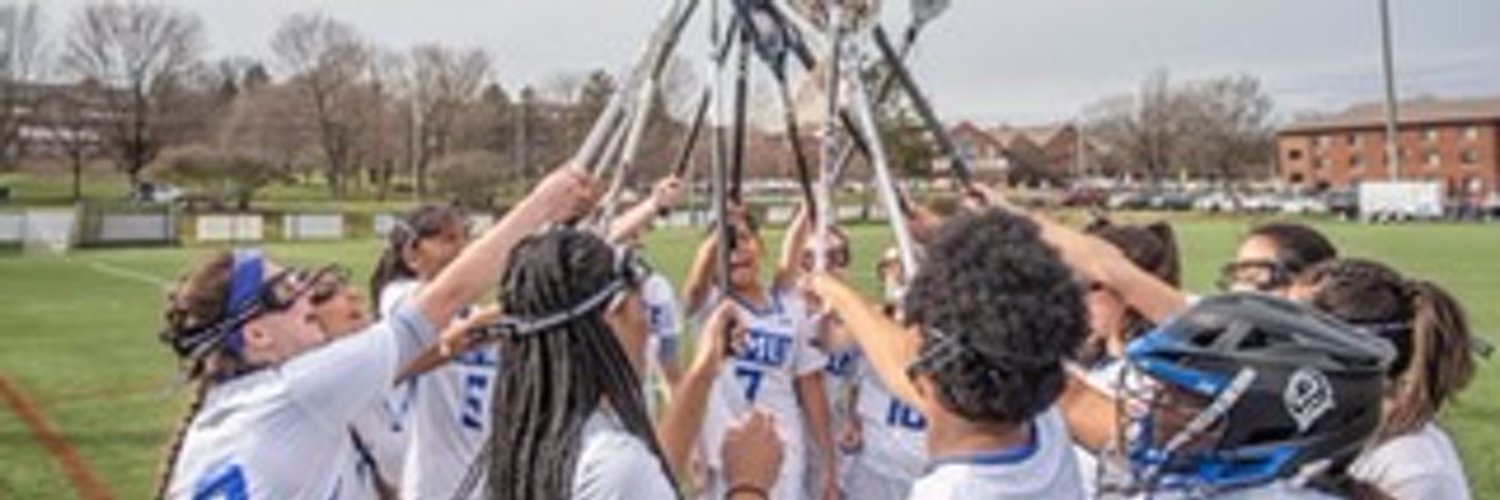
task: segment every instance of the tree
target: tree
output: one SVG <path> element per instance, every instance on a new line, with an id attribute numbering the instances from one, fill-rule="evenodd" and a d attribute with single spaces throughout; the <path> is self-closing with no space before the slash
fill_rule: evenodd
<path id="1" fill-rule="evenodd" d="M 1110 97 L 1092 106 L 1088 112 L 1089 130 L 1118 154 L 1130 170 L 1140 172 L 1153 182 L 1160 180 L 1168 171 L 1177 157 L 1179 136 L 1184 127 L 1183 110 L 1179 96 L 1172 90 L 1167 72 L 1159 70 L 1148 76 L 1137 94 Z"/>
<path id="2" fill-rule="evenodd" d="M 300 101 L 297 89 L 284 85 L 250 86 L 233 104 L 217 129 L 217 136 L 213 143 L 219 148 L 228 152 L 262 158 L 277 168 L 283 177 L 291 178 L 305 155 L 314 145 L 312 125 L 299 110 Z"/>
<path id="3" fill-rule="evenodd" d="M 432 168 L 436 188 L 440 192 L 451 197 L 461 205 L 473 208 L 490 208 L 497 188 L 503 180 L 505 168 L 503 156 L 483 150 L 470 150 L 446 156 L 436 161 Z"/>
<path id="4" fill-rule="evenodd" d="M 481 49 L 456 50 L 439 45 L 432 44 L 419 46 L 413 49 L 410 56 L 412 67 L 413 98 L 417 102 L 419 144 L 416 161 L 416 187 L 419 193 L 425 192 L 426 169 L 433 159 L 447 154 L 453 150 L 459 122 L 465 112 L 475 104 L 490 72 L 490 56 Z"/>
<path id="5" fill-rule="evenodd" d="M 174 114 L 185 109 L 189 75 L 199 64 L 204 42 L 200 20 L 191 12 L 160 5 L 105 3 L 87 5 L 74 15 L 61 65 L 66 73 L 81 80 L 89 80 L 100 84 L 109 116 L 101 131 L 115 161 L 129 176 L 132 186 L 140 189 L 139 175 L 164 146 L 176 139 L 171 135 L 181 129 Z"/>
<path id="6" fill-rule="evenodd" d="M 97 132 L 100 122 L 92 111 L 99 109 L 102 96 L 101 90 L 89 81 L 74 86 L 62 86 L 37 101 L 36 108 L 38 116 L 36 122 L 44 126 L 56 148 L 69 163 L 73 179 L 73 202 L 82 200 L 81 183 L 84 166 L 100 152 L 101 140 Z"/>
<path id="7" fill-rule="evenodd" d="M 44 71 L 45 55 L 41 13 L 36 3 L 28 3 L 24 5 L 10 5 L 0 6 L 0 168 L 14 168 L 19 163 L 22 152 L 21 130 L 24 110 L 35 106 L 37 94 L 32 86 Z"/>
<path id="8" fill-rule="evenodd" d="M 286 18 L 273 36 L 271 46 L 278 60 L 290 76 L 289 83 L 300 92 L 304 111 L 315 125 L 318 144 L 325 162 L 324 173 L 331 193 L 336 199 L 345 196 L 347 179 L 355 168 L 356 146 L 363 123 L 358 101 L 358 86 L 365 74 L 371 54 L 364 40 L 350 26 L 319 14 L 296 14 Z"/>
<path id="9" fill-rule="evenodd" d="M 1273 106 L 1271 98 L 1265 93 L 1257 79 L 1246 74 L 1193 82 L 1181 90 L 1184 118 L 1182 153 L 1184 163 L 1191 166 L 1197 175 L 1230 182 L 1250 176 L 1258 166 L 1262 172 L 1269 172 L 1267 167 L 1274 157 L 1274 130 L 1270 122 L 1270 114 Z"/>
<path id="10" fill-rule="evenodd" d="M 230 152 L 202 145 L 190 145 L 167 150 L 151 167 L 147 173 L 150 178 L 192 188 L 219 201 L 232 201 L 239 210 L 248 210 L 256 191 L 281 177 L 273 162 L 252 154 L 240 152 Z"/>

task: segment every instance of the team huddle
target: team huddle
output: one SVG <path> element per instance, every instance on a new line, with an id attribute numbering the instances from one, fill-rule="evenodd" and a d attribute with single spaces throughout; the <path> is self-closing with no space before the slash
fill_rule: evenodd
<path id="1" fill-rule="evenodd" d="M 1441 288 L 1371 260 L 1341 257 L 1332 242 L 1308 226 L 1277 222 L 1253 228 L 1222 273 L 1222 294 L 1199 297 L 1181 291 L 1177 247 L 1170 226 L 1117 224 L 1101 219 L 1080 230 L 1013 206 L 980 186 L 965 194 L 966 206 L 944 217 L 913 203 L 907 217 L 921 250 L 914 270 L 888 251 L 872 271 L 851 268 L 852 240 L 836 228 L 817 235 L 812 210 L 800 209 L 772 258 L 753 212 L 736 204 L 714 223 L 677 290 L 645 260 L 642 245 L 654 219 L 674 206 L 683 183 L 671 177 L 602 228 L 578 222 L 596 209 L 595 180 L 568 166 L 549 175 L 499 221 L 471 241 L 462 212 L 432 205 L 406 213 L 391 230 L 366 295 L 340 266 L 289 268 L 253 250 L 225 251 L 190 269 L 168 297 L 163 338 L 197 393 L 165 456 L 158 498 L 818 499 L 1319 498 L 1465 499 L 1470 496 L 1462 464 L 1435 416 L 1473 377 L 1476 347 L 1459 304 Z M 885 293 L 874 302 L 848 284 L 858 272 L 874 272 Z"/>

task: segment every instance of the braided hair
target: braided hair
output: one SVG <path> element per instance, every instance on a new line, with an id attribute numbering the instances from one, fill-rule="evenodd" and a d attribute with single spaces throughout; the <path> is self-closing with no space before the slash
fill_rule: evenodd
<path id="1" fill-rule="evenodd" d="M 372 309 L 379 313 L 382 292 L 385 287 L 395 281 L 417 278 L 417 271 L 405 260 L 405 252 L 426 239 L 438 236 L 447 228 L 456 224 L 461 225 L 465 223 L 464 215 L 457 207 L 438 205 L 424 205 L 400 216 L 387 235 L 387 243 L 378 259 L 370 280 L 370 288 L 369 295 L 372 301 Z"/>
<path id="2" fill-rule="evenodd" d="M 164 317 L 167 327 L 160 335 L 160 340 L 170 345 L 174 339 L 194 329 L 218 320 L 226 309 L 234 259 L 231 252 L 223 250 L 185 276 L 168 296 L 168 304 Z M 186 413 L 174 433 L 165 453 L 155 495 L 159 499 L 165 497 L 189 427 L 201 409 L 212 380 L 215 376 L 235 370 L 239 362 L 236 357 L 220 352 L 214 352 L 202 358 L 181 360 L 184 376 L 193 386 L 193 396 Z"/>
<path id="3" fill-rule="evenodd" d="M 1298 282 L 1314 289 L 1311 302 L 1315 307 L 1389 340 L 1396 346 L 1398 355 L 1391 367 L 1389 402 L 1380 438 L 1386 439 L 1414 431 L 1433 420 L 1442 407 L 1470 382 L 1476 368 L 1473 353 L 1474 340 L 1461 305 L 1440 286 L 1426 281 L 1407 279 L 1388 266 L 1369 260 L 1348 258 L 1330 261 L 1311 268 Z"/>
<path id="4" fill-rule="evenodd" d="M 640 439 L 659 458 L 663 473 L 671 477 L 645 408 L 639 378 L 626 352 L 605 321 L 603 308 L 583 313 L 572 320 L 526 335 L 507 337 L 501 348 L 499 381 L 495 389 L 488 459 L 488 497 L 521 500 L 569 497 L 581 446 L 581 437 L 587 420 L 605 404 L 618 416 L 626 431 Z M 544 317 L 571 309 L 621 278 L 615 264 L 615 250 L 598 237 L 582 231 L 560 228 L 526 238 L 514 249 L 510 266 L 502 280 L 502 302 L 507 315 L 526 318 Z"/>

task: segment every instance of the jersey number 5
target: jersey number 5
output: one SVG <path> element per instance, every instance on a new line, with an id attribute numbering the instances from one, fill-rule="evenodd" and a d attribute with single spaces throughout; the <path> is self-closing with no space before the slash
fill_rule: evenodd
<path id="1" fill-rule="evenodd" d="M 460 422 L 465 428 L 481 432 L 484 428 L 484 399 L 490 383 L 490 378 L 487 374 L 471 373 L 464 376 L 464 395 L 460 417 Z"/>

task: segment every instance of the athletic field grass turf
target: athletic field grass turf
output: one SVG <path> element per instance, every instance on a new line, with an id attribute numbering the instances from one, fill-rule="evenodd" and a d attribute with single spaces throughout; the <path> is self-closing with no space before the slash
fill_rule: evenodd
<path id="1" fill-rule="evenodd" d="M 163 301 L 163 283 L 212 250 L 204 248 L 82 251 L 66 256 L 0 255 L 0 373 L 62 437 L 117 498 L 145 498 L 152 492 L 163 447 L 182 414 L 186 393 L 177 385 L 170 352 L 156 341 Z M 1474 327 L 1496 343 L 1500 338 L 1500 226 L 1367 226 L 1331 223 L 1322 225 L 1348 255 L 1367 256 L 1393 263 L 1407 273 L 1432 279 L 1453 291 L 1465 303 Z M 1500 397 L 1500 359 L 1483 363 L 1477 380 L 1443 419 L 1459 444 L 1477 498 L 1500 498 Z M 68 475 L 20 417 L 8 405 L 0 406 L 0 499 L 69 498 L 76 496 Z M 1218 265 L 1229 258 L 1241 233 L 1252 224 L 1248 219 L 1214 219 L 1177 222 L 1190 289 L 1210 293 Z M 376 241 L 328 244 L 270 245 L 266 249 L 279 260 L 307 264 L 338 261 L 354 269 L 356 283 L 364 283 L 380 245 Z M 702 233 L 695 230 L 669 230 L 652 235 L 647 244 L 657 266 L 678 283 Z M 888 239 L 885 227 L 867 226 L 852 230 L 855 247 L 854 278 L 864 289 L 873 291 L 872 260 Z M 768 232 L 767 248 L 777 249 L 779 233 Z"/>

